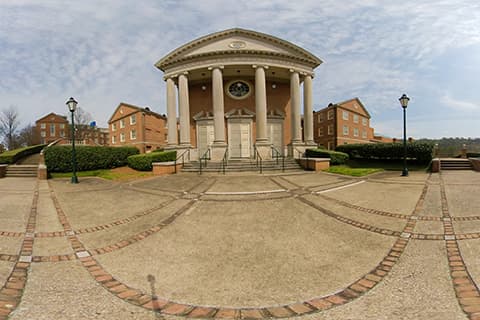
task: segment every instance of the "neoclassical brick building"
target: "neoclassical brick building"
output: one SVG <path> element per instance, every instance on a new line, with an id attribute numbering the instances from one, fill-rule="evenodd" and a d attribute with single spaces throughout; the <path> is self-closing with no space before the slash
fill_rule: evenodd
<path id="1" fill-rule="evenodd" d="M 210 149 L 212 160 L 220 160 L 226 155 L 230 158 L 253 158 L 257 152 L 265 159 L 271 158 L 272 147 L 282 153 L 291 155 L 304 150 L 308 146 L 315 145 L 313 133 L 313 116 L 312 83 L 314 76 L 314 69 L 322 63 L 320 59 L 303 49 L 287 41 L 265 34 L 244 29 L 234 28 L 205 36 L 192 41 L 174 50 L 159 60 L 155 66 L 163 72 L 166 83 L 168 130 L 168 148 L 180 150 L 190 148 L 192 158 L 199 157 Z M 304 116 L 304 127 L 302 132 L 301 123 L 302 108 Z M 179 121 L 179 129 L 177 132 L 177 116 Z M 303 106 L 300 104 L 303 93 Z"/>

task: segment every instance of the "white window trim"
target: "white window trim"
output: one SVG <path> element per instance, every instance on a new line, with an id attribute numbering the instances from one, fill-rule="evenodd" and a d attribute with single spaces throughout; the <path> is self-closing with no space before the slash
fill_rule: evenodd
<path id="1" fill-rule="evenodd" d="M 349 115 L 348 111 L 344 111 L 343 109 L 342 114 L 342 119 L 345 120 L 349 120 Z"/>
<path id="2" fill-rule="evenodd" d="M 122 131 L 122 133 L 120 133 L 120 142 L 125 142 L 125 135 Z"/>
<path id="3" fill-rule="evenodd" d="M 328 120 L 332 120 L 334 118 L 334 114 L 333 110 L 329 110 L 327 114 L 327 118 Z"/>
<path id="4" fill-rule="evenodd" d="M 117 129 L 116 123 L 113 123 L 111 124 L 112 128 L 111 126 L 112 130 L 112 131 L 116 131 Z"/>
<path id="5" fill-rule="evenodd" d="M 362 133 L 362 138 L 367 138 L 367 134 L 366 130 L 363 130 Z"/>
<path id="6" fill-rule="evenodd" d="M 136 114 L 134 114 L 130 116 L 130 125 L 132 125 L 136 124 Z"/>
<path id="7" fill-rule="evenodd" d="M 365 126 L 367 126 L 367 119 L 366 118 L 362 118 L 362 124 Z"/>
<path id="8" fill-rule="evenodd" d="M 125 128 L 125 119 L 121 119 L 120 122 L 120 128 Z"/>
<path id="9" fill-rule="evenodd" d="M 358 128 L 354 128 L 354 136 L 357 137 L 359 136 L 359 132 Z"/>
<path id="10" fill-rule="evenodd" d="M 328 135 L 333 135 L 333 125 L 329 125 L 328 128 Z"/>
<path id="11" fill-rule="evenodd" d="M 115 144 L 116 142 L 116 136 L 112 136 L 111 139 L 112 144 Z"/>
<path id="12" fill-rule="evenodd" d="M 355 114 L 354 113 L 353 118 L 354 123 L 359 123 L 359 116 Z"/>
<path id="13" fill-rule="evenodd" d="M 347 125 L 343 125 L 343 135 L 349 135 L 349 127 Z"/>
<path id="14" fill-rule="evenodd" d="M 130 140 L 136 140 L 136 130 L 131 130 L 130 133 Z"/>

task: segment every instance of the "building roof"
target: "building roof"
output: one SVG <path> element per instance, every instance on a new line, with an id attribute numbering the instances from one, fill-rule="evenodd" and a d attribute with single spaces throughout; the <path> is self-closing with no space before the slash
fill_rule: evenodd
<path id="1" fill-rule="evenodd" d="M 53 116 L 59 119 L 60 120 L 62 119 L 65 120 L 60 122 L 64 123 L 68 123 L 67 116 L 61 115 L 59 115 L 55 113 L 52 112 L 35 121 L 35 123 L 41 122 L 47 119 L 48 118 Z"/>
<path id="2" fill-rule="evenodd" d="M 133 113 L 138 112 L 142 112 L 148 115 L 150 115 L 164 120 L 168 119 L 163 115 L 159 114 L 150 110 L 149 107 L 141 107 L 126 103 L 122 102 L 121 101 L 107 122 L 110 123 L 115 115 L 116 115 L 118 110 L 123 106 L 136 110 L 135 112 L 125 114 L 125 115 L 122 116 L 125 117 L 132 114 Z"/>
<path id="3" fill-rule="evenodd" d="M 165 71 L 174 65 L 187 63 L 193 60 L 210 59 L 215 56 L 224 55 L 250 56 L 254 55 L 265 56 L 285 60 L 295 61 L 300 64 L 308 66 L 313 69 L 321 64 L 323 61 L 311 53 L 300 47 L 289 42 L 273 36 L 255 31 L 238 28 L 232 28 L 207 35 L 194 40 L 172 51 L 158 61 L 155 65 L 159 70 Z"/>
<path id="4" fill-rule="evenodd" d="M 326 109 L 333 107 L 341 107 L 347 109 L 345 106 L 353 102 L 356 102 L 362 109 L 368 117 L 369 118 L 371 118 L 371 116 L 363 104 L 358 97 L 354 97 L 356 98 L 349 99 L 341 102 L 335 103 L 331 103 L 326 107 L 316 112 L 320 112 Z M 348 109 L 348 110 L 352 111 L 356 111 L 349 108 Z"/>

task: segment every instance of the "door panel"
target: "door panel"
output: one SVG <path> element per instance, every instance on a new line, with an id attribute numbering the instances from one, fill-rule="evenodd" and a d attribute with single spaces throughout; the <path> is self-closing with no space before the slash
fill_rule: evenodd
<path id="1" fill-rule="evenodd" d="M 276 122 L 272 122 L 267 124 L 268 136 L 270 142 L 279 152 L 283 154 L 283 136 L 282 123 Z"/>
<path id="2" fill-rule="evenodd" d="M 229 154 L 231 158 L 246 158 L 250 157 L 251 153 L 251 125 L 247 123 L 229 123 Z"/>
<path id="3" fill-rule="evenodd" d="M 214 129 L 213 125 L 205 124 L 200 124 L 202 125 L 198 125 L 198 146 L 199 156 L 201 157 L 207 150 L 213 142 L 214 140 Z"/>

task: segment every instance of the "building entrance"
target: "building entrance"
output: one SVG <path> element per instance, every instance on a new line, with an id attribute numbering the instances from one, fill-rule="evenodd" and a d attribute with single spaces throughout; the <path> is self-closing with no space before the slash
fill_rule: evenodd
<path id="1" fill-rule="evenodd" d="M 229 158 L 248 158 L 252 155 L 251 138 L 251 122 L 229 122 L 228 126 L 229 148 Z"/>

